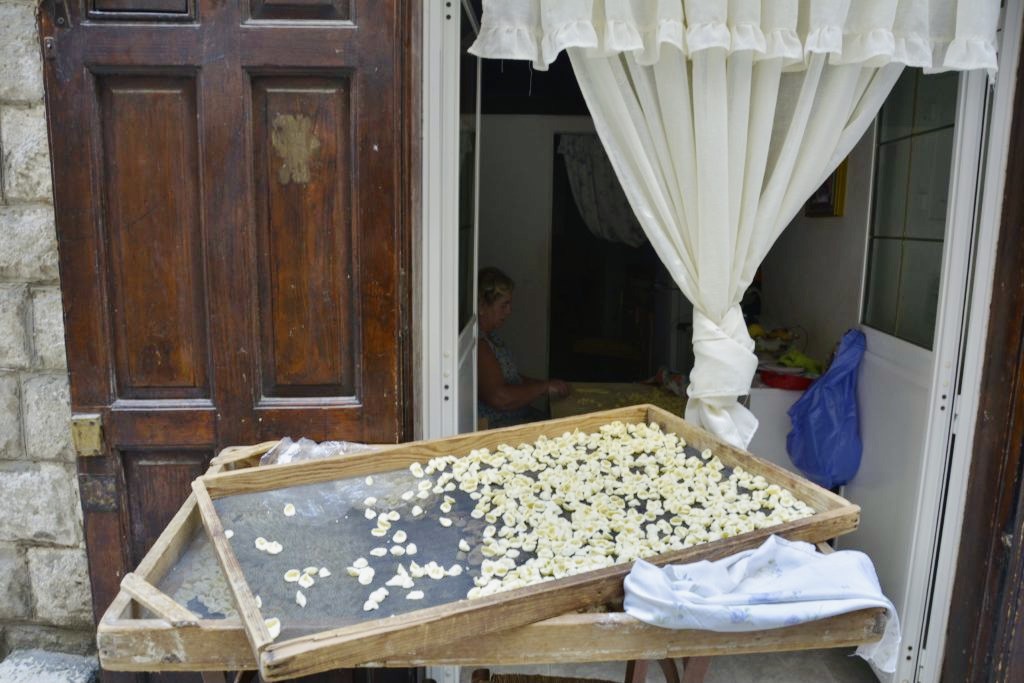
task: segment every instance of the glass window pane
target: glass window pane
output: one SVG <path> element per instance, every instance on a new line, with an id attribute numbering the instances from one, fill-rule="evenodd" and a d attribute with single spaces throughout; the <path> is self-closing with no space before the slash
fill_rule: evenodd
<path id="1" fill-rule="evenodd" d="M 932 348 L 940 285 L 943 243 L 906 240 L 903 244 L 903 259 L 900 281 L 896 336 L 923 347 Z"/>
<path id="2" fill-rule="evenodd" d="M 881 111 L 881 120 L 879 130 L 879 141 L 884 142 L 909 135 L 912 131 L 914 115 L 914 101 L 915 83 L 919 70 L 907 68 L 903 72 L 894 88 L 886 100 Z"/>
<path id="3" fill-rule="evenodd" d="M 876 184 L 875 189 L 875 213 L 871 234 L 882 236 L 902 236 L 904 229 L 906 212 L 907 190 L 909 178 L 912 141 L 910 138 L 879 146 Z"/>
<path id="4" fill-rule="evenodd" d="M 865 304 L 864 319 L 865 324 L 889 334 L 896 334 L 897 302 L 900 264 L 903 241 L 898 239 L 872 239 L 868 270 L 867 296 Z"/>
<path id="5" fill-rule="evenodd" d="M 953 146 L 953 128 L 946 128 L 912 137 L 909 192 L 905 233 L 907 237 L 940 239 L 944 237 Z"/>
<path id="6" fill-rule="evenodd" d="M 913 132 L 917 133 L 935 129 L 939 127 L 952 126 L 955 120 L 956 101 L 959 79 L 959 74 L 955 72 L 927 75 L 921 75 L 918 80 L 916 99 L 914 110 L 914 121 Z"/>

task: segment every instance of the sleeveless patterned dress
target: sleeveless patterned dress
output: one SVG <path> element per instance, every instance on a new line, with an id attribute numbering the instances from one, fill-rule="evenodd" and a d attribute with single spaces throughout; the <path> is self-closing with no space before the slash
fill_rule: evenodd
<path id="1" fill-rule="evenodd" d="M 478 399 L 478 417 L 487 419 L 487 428 L 493 428 L 513 425 L 542 419 L 544 415 L 530 405 L 513 411 L 504 411 L 498 410 Z M 502 339 L 493 333 L 480 335 L 493 351 L 501 369 L 502 375 L 506 384 L 521 384 L 522 380 L 511 354 Z"/>

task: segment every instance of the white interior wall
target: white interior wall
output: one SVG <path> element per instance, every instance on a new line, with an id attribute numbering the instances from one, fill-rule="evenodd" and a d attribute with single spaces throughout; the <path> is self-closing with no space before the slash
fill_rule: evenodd
<path id="1" fill-rule="evenodd" d="M 812 218 L 799 215 L 783 233 L 762 264 L 762 319 L 770 326 L 800 326 L 808 332 L 807 354 L 824 362 L 844 332 L 859 324 L 864 257 L 871 187 L 873 148 L 873 130 L 869 131 L 850 154 L 848 166 L 844 216 Z"/>
<path id="2" fill-rule="evenodd" d="M 506 272 L 516 283 L 512 314 L 499 333 L 511 350 L 522 374 L 542 378 L 548 375 L 549 306 L 554 138 L 557 133 L 594 131 L 590 117 L 529 115 L 484 115 L 481 122 L 479 267 L 494 266 Z"/>

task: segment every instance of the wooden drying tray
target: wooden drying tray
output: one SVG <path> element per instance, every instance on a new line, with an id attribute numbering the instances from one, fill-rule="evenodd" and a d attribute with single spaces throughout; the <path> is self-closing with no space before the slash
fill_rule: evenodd
<path id="1" fill-rule="evenodd" d="M 817 511 L 812 517 L 648 558 L 654 565 L 718 559 L 759 545 L 772 533 L 794 540 L 820 542 L 856 529 L 859 519 L 859 507 L 809 481 L 722 442 L 714 436 L 655 406 L 642 405 L 404 445 L 378 452 L 206 475 L 192 483 L 198 509 L 229 585 L 262 676 L 270 682 L 342 667 L 394 661 L 428 648 L 444 652 L 462 642 L 475 649 L 483 636 L 620 600 L 623 594 L 623 580 L 632 566 L 626 563 L 471 600 L 465 599 L 386 618 L 379 618 L 278 642 L 273 642 L 214 506 L 213 499 L 391 471 L 441 455 L 464 455 L 473 449 L 532 442 L 542 435 L 551 437 L 577 429 L 587 433 L 616 420 L 628 423 L 657 422 L 665 431 L 676 433 L 699 451 L 709 447 L 728 467 L 740 467 L 786 488 Z"/>
<path id="2" fill-rule="evenodd" d="M 621 612 L 564 615 L 525 626 L 372 663 L 379 666 L 461 665 L 465 666 L 520 665 L 743 654 L 855 646 L 880 640 L 886 620 L 882 609 L 867 609 L 798 626 L 747 633 L 718 633 L 706 631 L 672 631 L 644 624 Z M 182 555 L 201 523 L 194 496 L 190 496 L 136 569 L 101 619 L 96 632 L 102 668 L 114 671 L 216 671 L 257 669 L 257 663 L 239 618 L 200 619 L 156 588 Z M 260 456 L 274 446 L 275 441 L 254 446 L 225 448 L 212 462 L 208 474 L 257 465 Z M 140 606 L 144 604 L 158 617 L 142 618 Z"/>

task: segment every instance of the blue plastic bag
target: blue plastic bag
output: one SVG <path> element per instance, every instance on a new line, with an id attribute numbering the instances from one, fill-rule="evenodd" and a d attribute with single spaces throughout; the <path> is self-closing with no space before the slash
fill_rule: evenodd
<path id="1" fill-rule="evenodd" d="M 858 330 L 850 330 L 843 337 L 831 367 L 787 410 L 793 426 L 787 437 L 787 449 L 792 462 L 807 478 L 825 488 L 834 488 L 851 480 L 858 471 L 862 453 L 856 390 L 858 370 L 865 350 L 865 336 Z"/>

